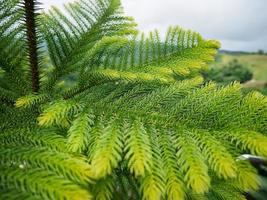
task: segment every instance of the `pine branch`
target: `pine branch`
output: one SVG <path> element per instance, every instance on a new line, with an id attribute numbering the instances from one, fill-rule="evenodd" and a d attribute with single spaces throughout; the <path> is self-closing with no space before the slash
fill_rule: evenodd
<path id="1" fill-rule="evenodd" d="M 40 88 L 39 71 L 38 63 L 37 42 L 36 23 L 36 18 L 35 20 L 36 15 L 35 10 L 36 1 L 34 0 L 24 0 L 24 6 L 26 18 L 27 37 L 29 52 L 29 58 L 31 74 L 32 86 L 32 91 L 34 92 L 38 92 Z"/>
<path id="2" fill-rule="evenodd" d="M 70 19 L 55 8 L 37 18 L 38 0 L 0 0 L 0 50 L 0 64 L 3 72 L 1 76 L 0 100 L 14 100 L 17 109 L 0 103 L 0 196 L 6 199 L 102 199 L 187 200 L 200 199 L 219 200 L 244 200 L 243 193 L 258 189 L 260 182 L 256 170 L 247 162 L 238 160 L 241 154 L 250 153 L 259 156 L 267 156 L 266 144 L 267 98 L 254 92 L 244 98 L 239 84 L 234 83 L 226 87 L 219 87 L 214 83 L 203 85 L 199 72 L 206 69 L 208 63 L 212 61 L 219 46 L 218 42 L 204 40 L 198 33 L 176 27 L 170 28 L 164 41 L 160 40 L 159 32 L 151 32 L 149 37 L 135 35 L 135 22 L 122 14 L 119 0 L 81 0 L 66 6 Z M 46 45 L 45 49 L 49 66 L 40 77 L 39 42 Z M 69 75 L 73 77 L 71 87 L 60 92 L 58 83 Z M 31 69 L 33 94 L 19 97 L 28 93 L 30 85 L 25 69 Z M 42 80 L 42 91 L 39 92 L 40 84 Z"/>

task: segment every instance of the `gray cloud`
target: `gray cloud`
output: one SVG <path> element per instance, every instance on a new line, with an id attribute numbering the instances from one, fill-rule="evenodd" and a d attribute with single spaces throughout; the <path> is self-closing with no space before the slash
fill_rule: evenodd
<path id="1" fill-rule="evenodd" d="M 267 0 L 121 0 L 126 14 L 134 17 L 138 23 L 141 30 L 147 32 L 156 28 L 163 32 L 171 25 L 179 25 L 185 28 L 189 28 L 198 31 L 206 38 L 218 39 L 222 42 L 222 46 L 224 49 L 235 50 L 254 50 L 263 49 L 267 50 L 267 14 L 266 10 L 267 4 Z M 56 4 L 58 5 L 69 0 L 57 0 L 56 3 L 52 0 L 42 0 L 46 7 L 50 4 Z"/>

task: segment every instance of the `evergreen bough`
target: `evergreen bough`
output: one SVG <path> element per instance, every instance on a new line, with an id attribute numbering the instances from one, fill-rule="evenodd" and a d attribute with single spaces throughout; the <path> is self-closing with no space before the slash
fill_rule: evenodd
<path id="1" fill-rule="evenodd" d="M 144 199 L 148 200 L 211 199 L 236 200 L 245 199 L 242 193 L 258 189 L 260 182 L 256 171 L 248 162 L 237 159 L 241 154 L 246 153 L 262 156 L 267 156 L 266 122 L 267 118 L 267 99 L 259 93 L 253 92 L 245 96 L 240 92 L 240 83 L 233 83 L 225 87 L 220 87 L 213 83 L 204 84 L 200 74 L 213 59 L 220 44 L 216 41 L 204 40 L 198 33 L 178 27 L 170 27 L 163 42 L 157 31 L 150 32 L 148 36 L 138 34 L 135 23 L 132 18 L 124 16 L 119 0 L 81 0 L 65 5 L 66 15 L 54 7 L 47 13 L 42 13 L 36 0 L 0 0 L 0 103 L 0 145 L 0 189 L 1 199 L 80 199 Z"/>

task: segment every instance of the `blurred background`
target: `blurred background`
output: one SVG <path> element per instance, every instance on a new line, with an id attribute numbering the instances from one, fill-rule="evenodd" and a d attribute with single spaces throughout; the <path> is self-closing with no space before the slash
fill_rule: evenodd
<path id="1" fill-rule="evenodd" d="M 206 39 L 216 39 L 221 42 L 222 47 L 216 58 L 216 62 L 211 65 L 209 71 L 203 74 L 207 81 L 213 80 L 223 85 L 227 84 L 233 81 L 240 81 L 243 85 L 244 93 L 255 89 L 267 95 L 267 14 L 266 10 L 267 4 L 266 0 L 170 0 L 122 0 L 122 4 L 127 15 L 134 17 L 138 24 L 140 30 L 147 33 L 151 30 L 157 29 L 164 35 L 168 26 L 175 25 L 179 25 L 185 28 L 194 30 L 200 32 Z M 46 11 L 52 6 L 56 6 L 63 9 L 63 4 L 72 0 L 43 0 L 42 2 Z"/>

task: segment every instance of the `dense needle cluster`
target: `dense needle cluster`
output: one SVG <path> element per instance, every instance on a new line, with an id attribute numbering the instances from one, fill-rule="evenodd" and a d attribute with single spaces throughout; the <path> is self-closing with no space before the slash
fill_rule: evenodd
<path id="1" fill-rule="evenodd" d="M 198 33 L 178 27 L 170 27 L 163 41 L 156 30 L 147 35 L 139 34 L 132 18 L 124 16 L 119 0 L 81 0 L 65 5 L 65 14 L 56 8 L 52 8 L 46 13 L 41 12 L 36 1 L 24 0 L 0 0 L 0 172 L 0 197 L 4 199 L 64 199 L 76 200 L 95 199 L 99 200 L 120 199 L 172 200 L 195 199 L 205 199 L 240 200 L 245 199 L 242 193 L 258 189 L 260 182 L 256 171 L 248 162 L 237 159 L 243 152 L 267 157 L 267 139 L 266 135 L 267 107 L 267 98 L 256 91 L 246 95 L 242 95 L 239 82 L 225 87 L 220 87 L 213 83 L 204 84 L 200 74 L 213 59 L 220 44 L 216 41 L 203 39 Z M 35 32 L 35 43 L 28 34 L 33 28 Z M 27 10 L 29 1 L 33 3 L 33 10 Z M 29 22 L 35 20 L 34 27 L 29 27 Z M 27 19 L 27 13 L 31 13 L 32 18 Z"/>

